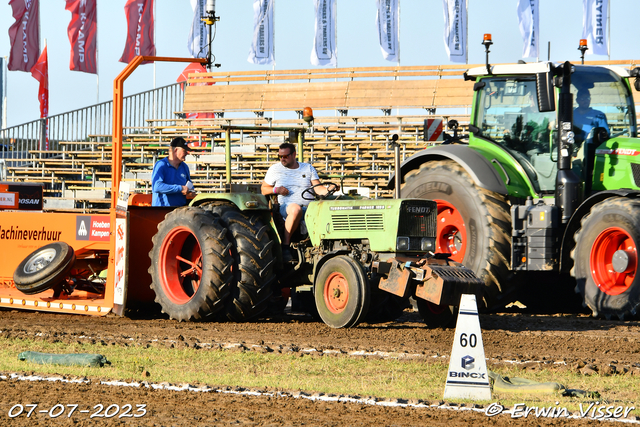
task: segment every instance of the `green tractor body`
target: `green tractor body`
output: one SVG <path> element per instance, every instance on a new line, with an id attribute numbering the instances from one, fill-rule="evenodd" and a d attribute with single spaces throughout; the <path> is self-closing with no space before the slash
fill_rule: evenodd
<path id="1" fill-rule="evenodd" d="M 527 272 L 544 271 L 556 274 L 570 273 L 575 279 L 575 289 L 596 315 L 624 317 L 635 313 L 640 302 L 640 278 L 636 278 L 638 264 L 637 247 L 640 236 L 640 142 L 637 138 L 636 115 L 629 79 L 640 76 L 640 70 L 629 71 L 623 68 L 545 63 L 477 67 L 465 73 L 465 78 L 475 81 L 468 142 L 454 137 L 441 146 L 430 147 L 406 160 L 402 166 L 402 197 L 421 197 L 437 200 L 439 215 L 436 243 L 438 251 L 451 253 L 453 259 L 464 264 L 485 280 L 484 300 L 487 307 L 499 307 L 515 298 L 516 286 Z M 590 100 L 585 109 L 577 95 Z"/>
<path id="2" fill-rule="evenodd" d="M 179 320 L 220 320 L 245 321 L 284 309 L 285 295 L 291 290 L 298 306 L 335 328 L 352 327 L 364 321 L 375 322 L 394 320 L 410 305 L 409 298 L 414 297 L 421 315 L 429 326 L 444 326 L 454 322 L 462 293 L 480 294 L 483 282 L 470 270 L 445 256 L 433 256 L 437 224 L 437 204 L 425 199 L 369 199 L 348 195 L 332 195 L 336 187 L 325 198 L 308 189 L 315 200 L 309 202 L 303 225 L 292 237 L 291 248 L 296 255 L 291 263 L 283 259 L 280 241 L 284 222 L 274 201 L 261 194 L 259 185 L 229 184 L 225 193 L 199 194 L 188 206 L 172 210 L 159 225 L 150 254 L 152 265 L 149 270 L 157 302 L 170 317 Z"/>
<path id="3" fill-rule="evenodd" d="M 311 203 L 305 216 L 311 242 L 313 246 L 320 246 L 324 241 L 359 240 L 368 239 L 370 251 L 382 253 L 424 254 L 435 250 L 436 217 L 437 207 L 435 202 L 417 199 L 413 200 L 385 199 L 370 200 L 360 199 L 345 200 L 328 200 Z"/>

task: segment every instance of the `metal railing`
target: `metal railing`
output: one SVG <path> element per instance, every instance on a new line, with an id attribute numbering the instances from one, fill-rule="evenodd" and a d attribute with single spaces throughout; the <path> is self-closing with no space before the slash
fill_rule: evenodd
<path id="1" fill-rule="evenodd" d="M 12 167 L 30 157 L 29 151 L 38 150 L 48 150 L 52 152 L 43 156 L 56 156 L 61 154 L 55 152 L 62 150 L 60 142 L 78 142 L 67 146 L 63 150 L 93 150 L 95 146 L 88 142 L 95 141 L 103 142 L 111 140 L 113 102 L 109 101 L 94 105 L 3 129 L 0 129 L 0 157 Z M 176 83 L 147 91 L 124 97 L 124 124 L 126 128 L 146 127 L 151 120 L 170 119 L 175 118 L 175 113 L 182 110 L 184 96 L 180 84 Z"/>

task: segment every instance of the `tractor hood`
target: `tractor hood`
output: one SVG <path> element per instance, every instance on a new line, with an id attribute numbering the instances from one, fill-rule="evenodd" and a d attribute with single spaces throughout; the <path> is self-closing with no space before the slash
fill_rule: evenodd
<path id="1" fill-rule="evenodd" d="M 421 252 L 435 251 L 434 247 L 427 248 L 430 242 L 435 244 L 437 217 L 437 205 L 434 201 L 419 199 L 379 199 L 375 200 L 329 200 L 312 202 L 307 209 L 305 220 L 313 246 L 319 246 L 323 240 L 346 240 L 359 241 L 368 240 L 372 251 L 383 252 Z"/>

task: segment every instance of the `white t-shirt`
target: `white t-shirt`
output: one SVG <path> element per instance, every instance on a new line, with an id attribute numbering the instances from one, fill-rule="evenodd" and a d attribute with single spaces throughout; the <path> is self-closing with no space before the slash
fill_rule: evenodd
<path id="1" fill-rule="evenodd" d="M 301 196 L 304 190 L 312 186 L 311 180 L 319 180 L 318 174 L 315 168 L 308 163 L 298 162 L 298 169 L 291 169 L 284 167 L 281 163 L 277 163 L 271 166 L 266 173 L 264 181 L 269 185 L 287 188 L 289 192 L 288 196 L 278 195 L 278 204 L 285 205 L 295 203 L 301 206 L 307 206 L 312 200 L 304 200 Z"/>

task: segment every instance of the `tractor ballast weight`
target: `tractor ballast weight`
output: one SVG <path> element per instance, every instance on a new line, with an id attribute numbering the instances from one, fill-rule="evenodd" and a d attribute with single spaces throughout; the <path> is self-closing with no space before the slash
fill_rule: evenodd
<path id="1" fill-rule="evenodd" d="M 635 314 L 640 303 L 640 278 L 636 277 L 638 266 L 637 248 L 640 238 L 640 211 L 637 199 L 640 194 L 640 168 L 635 109 L 629 78 L 635 78 L 634 87 L 639 88 L 640 69 L 629 71 L 621 68 L 540 62 L 531 64 L 500 65 L 474 68 L 465 72 L 465 79 L 476 81 L 467 140 L 449 138 L 452 144 L 430 147 L 405 160 L 401 167 L 403 197 L 436 199 L 439 213 L 437 239 L 438 252 L 450 253 L 453 260 L 462 263 L 484 279 L 483 303 L 490 308 L 501 307 L 515 298 L 517 285 L 528 272 L 538 271 L 556 275 L 569 272 L 575 279 L 575 290 L 595 315 L 623 318 Z M 577 122 L 573 112 L 585 110 L 573 100 L 578 92 L 590 94 L 589 129 L 583 117 Z M 388 186 L 396 185 L 393 178 Z M 533 295 L 535 290 L 524 290 Z"/>

